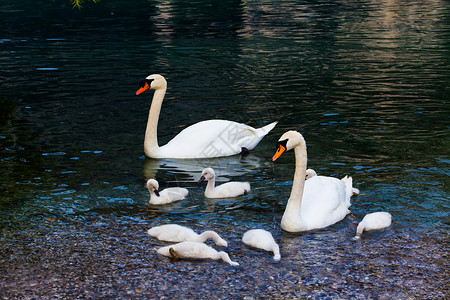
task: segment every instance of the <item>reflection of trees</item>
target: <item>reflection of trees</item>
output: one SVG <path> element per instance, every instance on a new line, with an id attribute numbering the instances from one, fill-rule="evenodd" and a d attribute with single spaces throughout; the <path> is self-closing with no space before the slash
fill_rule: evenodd
<path id="1" fill-rule="evenodd" d="M 84 0 L 71 0 L 71 4 L 72 3 L 74 8 L 76 8 L 81 9 L 82 5 L 84 2 Z M 95 3 L 99 1 L 97 0 L 89 0 L 87 1 L 91 1 Z"/>

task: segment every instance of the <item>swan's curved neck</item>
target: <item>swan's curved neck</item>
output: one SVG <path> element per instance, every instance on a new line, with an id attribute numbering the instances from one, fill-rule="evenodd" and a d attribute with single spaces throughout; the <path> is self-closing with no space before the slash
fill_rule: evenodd
<path id="1" fill-rule="evenodd" d="M 214 240 L 214 242 L 216 242 L 221 239 L 220 238 L 216 232 L 212 231 L 205 231 L 199 235 L 199 240 L 200 242 L 204 242 L 210 238 Z"/>
<path id="2" fill-rule="evenodd" d="M 213 178 L 208 179 L 208 181 L 205 192 L 213 192 L 213 191 L 215 187 L 215 177 L 211 177 Z"/>
<path id="3" fill-rule="evenodd" d="M 287 231 L 297 231 L 304 230 L 306 226 L 303 221 L 301 217 L 301 209 L 303 193 L 305 182 L 307 162 L 307 156 L 306 145 L 303 139 L 303 142 L 294 148 L 296 165 L 292 189 L 281 223 L 282 228 Z"/>
<path id="4" fill-rule="evenodd" d="M 165 87 L 160 89 L 155 90 L 149 113 L 145 135 L 144 144 L 144 151 L 147 157 L 155 157 L 156 152 L 159 150 L 159 147 L 157 139 L 157 129 L 160 111 L 165 94 L 166 89 Z"/>

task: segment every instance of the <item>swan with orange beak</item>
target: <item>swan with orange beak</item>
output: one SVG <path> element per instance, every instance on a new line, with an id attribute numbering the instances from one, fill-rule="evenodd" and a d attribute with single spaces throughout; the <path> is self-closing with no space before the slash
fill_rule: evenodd
<path id="1" fill-rule="evenodd" d="M 281 225 L 282 229 L 291 232 L 296 232 L 305 231 L 327 227 L 341 220 L 349 213 L 350 201 L 352 194 L 352 178 L 348 176 L 345 181 L 332 177 L 316 176 L 306 180 L 307 158 L 306 142 L 301 134 L 295 131 L 288 131 L 282 135 L 277 144 L 276 152 L 271 161 L 275 161 L 285 152 L 294 149 L 295 157 L 295 171 L 292 189 L 282 218 Z"/>
<path id="2" fill-rule="evenodd" d="M 167 87 L 167 83 L 164 77 L 158 74 L 154 74 L 149 76 L 144 80 L 140 82 L 140 86 L 135 95 L 139 95 L 150 89 L 154 90 L 154 93 L 147 123 L 144 142 L 144 151 L 146 156 L 153 158 L 179 158 L 183 159 L 192 158 L 205 158 L 229 156 L 246 152 L 255 148 L 262 138 L 274 128 L 277 122 L 273 122 L 260 128 L 254 128 L 248 125 L 231 121 L 214 119 L 198 122 L 184 129 L 164 146 L 158 146 L 157 133 L 158 121 Z M 185 114 L 184 110 L 179 112 L 179 114 Z M 176 119 L 171 123 L 176 124 Z"/>

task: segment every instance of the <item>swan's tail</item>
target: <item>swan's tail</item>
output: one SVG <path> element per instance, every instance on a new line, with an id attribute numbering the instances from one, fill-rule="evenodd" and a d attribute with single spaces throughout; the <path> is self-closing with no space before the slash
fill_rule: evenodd
<path id="1" fill-rule="evenodd" d="M 353 194 L 352 179 L 352 177 L 346 175 L 345 177 L 341 179 L 344 183 L 346 188 L 346 200 L 347 208 L 351 206 L 350 198 Z"/>
<path id="2" fill-rule="evenodd" d="M 239 266 L 239 263 L 231 261 L 231 258 L 230 260 L 229 256 L 226 252 L 222 251 L 218 253 L 221 259 L 226 262 L 230 264 L 232 266 Z"/>
<path id="3" fill-rule="evenodd" d="M 247 135 L 241 144 L 241 147 L 243 147 L 249 150 L 253 150 L 256 146 L 262 139 L 265 135 L 266 135 L 277 125 L 278 121 L 274 122 L 260 128 L 255 129 L 249 126 L 247 126 L 246 130 L 251 130 L 253 133 L 253 135 Z"/>
<path id="4" fill-rule="evenodd" d="M 257 129 L 256 131 L 258 136 L 262 138 L 263 137 L 266 135 L 277 125 L 278 121 L 276 121 Z"/>

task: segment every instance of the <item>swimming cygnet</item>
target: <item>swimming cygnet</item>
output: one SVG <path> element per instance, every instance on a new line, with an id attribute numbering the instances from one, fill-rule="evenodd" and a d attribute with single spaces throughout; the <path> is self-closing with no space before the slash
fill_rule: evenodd
<path id="1" fill-rule="evenodd" d="M 386 212 L 374 212 L 376 213 L 372 213 L 365 215 L 361 222 L 359 223 L 357 227 L 355 239 L 359 239 L 364 230 L 368 231 L 371 230 L 382 229 L 390 226 L 392 221 L 392 217 L 390 213 Z"/>
<path id="2" fill-rule="evenodd" d="M 279 248 L 278 244 L 275 241 L 271 233 L 268 231 L 261 229 L 253 229 L 244 233 L 242 240 L 244 243 L 250 246 L 268 251 L 270 251 L 274 253 L 273 259 L 277 261 L 281 259 Z"/>
<path id="3" fill-rule="evenodd" d="M 233 266 L 237 266 L 240 264 L 231 260 L 226 252 L 222 251 L 219 252 L 205 244 L 200 242 L 182 242 L 177 244 L 164 247 L 157 250 L 158 254 L 174 258 L 175 259 L 210 259 L 217 260 L 221 259 L 226 262 Z"/>
<path id="4" fill-rule="evenodd" d="M 192 229 L 175 224 L 168 224 L 166 225 L 156 226 L 149 229 L 148 232 L 149 235 L 158 239 L 158 240 L 170 242 L 178 242 L 189 241 L 204 242 L 209 239 L 213 239 L 216 245 L 220 246 L 227 247 L 227 242 L 219 236 L 216 232 L 212 231 L 206 231 L 200 234 L 195 233 Z"/>
<path id="5" fill-rule="evenodd" d="M 247 194 L 250 190 L 250 184 L 247 182 L 228 182 L 221 185 L 215 187 L 215 171 L 211 168 L 205 168 L 202 173 L 202 175 L 198 183 L 202 183 L 207 178 L 208 182 L 205 192 L 205 197 L 210 198 L 224 198 L 235 197 L 243 194 Z"/>
<path id="6" fill-rule="evenodd" d="M 307 169 L 306 171 L 306 175 L 305 179 L 307 180 L 315 176 L 317 176 L 317 172 L 316 174 L 315 170 L 311 169 Z"/>
<path id="7" fill-rule="evenodd" d="M 158 191 L 159 187 L 159 183 L 154 179 L 148 179 L 146 186 L 150 193 L 150 199 L 149 203 L 152 204 L 157 205 L 170 203 L 176 201 L 183 200 L 186 196 L 188 194 L 188 190 L 184 188 L 175 187 L 167 188 L 160 192 Z"/>

